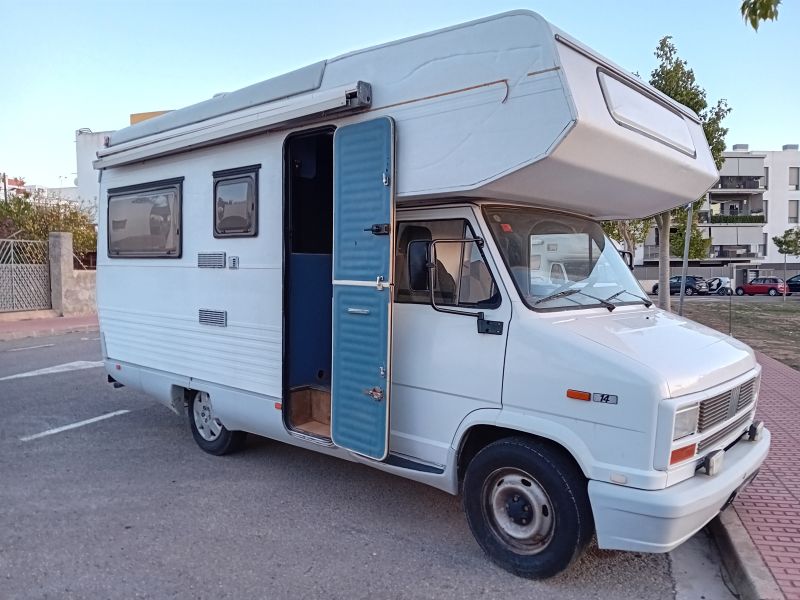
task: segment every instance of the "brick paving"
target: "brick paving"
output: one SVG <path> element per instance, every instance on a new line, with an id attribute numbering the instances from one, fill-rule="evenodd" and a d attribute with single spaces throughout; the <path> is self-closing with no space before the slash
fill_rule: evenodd
<path id="1" fill-rule="evenodd" d="M 759 352 L 758 359 L 762 366 L 762 380 L 757 417 L 763 420 L 772 433 L 772 443 L 770 453 L 757 478 L 737 499 L 733 506 L 783 592 L 788 600 L 800 600 L 800 371 L 795 370 Z"/>

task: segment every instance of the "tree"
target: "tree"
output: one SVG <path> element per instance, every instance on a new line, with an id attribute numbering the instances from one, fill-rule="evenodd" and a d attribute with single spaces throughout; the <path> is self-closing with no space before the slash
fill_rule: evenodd
<path id="1" fill-rule="evenodd" d="M 653 223 L 652 219 L 634 219 L 623 221 L 609 221 L 603 222 L 603 228 L 606 234 L 611 238 L 622 243 L 625 250 L 635 254 L 636 248 L 640 245 L 644 243 Z"/>
<path id="2" fill-rule="evenodd" d="M 97 239 L 93 207 L 68 201 L 57 195 L 38 192 L 33 194 L 26 190 L 9 196 L 8 201 L 0 203 L 0 228 L 19 239 L 47 240 L 50 232 L 72 232 L 74 253 L 79 257 L 96 250 Z"/>
<path id="3" fill-rule="evenodd" d="M 724 161 L 725 139 L 728 130 L 721 123 L 731 110 L 723 98 L 710 108 L 706 96 L 706 92 L 697 82 L 693 70 L 688 67 L 688 63 L 679 57 L 671 36 L 665 36 L 660 40 L 655 52 L 659 64 L 651 73 L 650 84 L 665 94 L 691 109 L 697 114 L 701 121 L 713 157 L 718 170 Z M 669 264 L 671 252 L 672 239 L 681 240 L 678 247 L 682 247 L 687 219 L 683 207 L 656 215 L 655 220 L 659 233 L 659 305 L 666 310 L 670 309 L 669 281 L 670 273 Z M 691 243 L 690 258 L 706 258 L 708 250 L 708 241 Z M 701 238 L 697 217 L 698 211 L 694 210 L 692 224 L 692 240 Z M 676 232 L 671 234 L 673 216 L 676 222 Z M 700 208 L 703 199 L 699 199 L 695 207 Z"/>
<path id="4" fill-rule="evenodd" d="M 773 21 L 777 19 L 778 15 L 778 7 L 781 3 L 781 0 L 743 0 L 741 7 L 741 13 L 744 20 L 749 23 L 752 28 L 757 31 L 761 22 L 769 20 Z"/>
<path id="5" fill-rule="evenodd" d="M 786 265 L 787 255 L 791 254 L 796 257 L 800 256 L 800 228 L 789 228 L 780 236 L 774 236 L 772 240 L 776 247 L 779 253 L 783 254 L 784 258 L 784 284 L 786 281 Z M 784 301 L 786 297 L 786 285 L 784 285 Z"/>

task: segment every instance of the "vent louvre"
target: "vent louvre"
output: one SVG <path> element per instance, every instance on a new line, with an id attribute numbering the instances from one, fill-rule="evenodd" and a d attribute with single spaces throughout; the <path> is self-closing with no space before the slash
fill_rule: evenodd
<path id="1" fill-rule="evenodd" d="M 723 428 L 719 431 L 702 440 L 698 444 L 698 454 L 710 448 L 726 438 L 737 430 L 739 430 L 740 435 L 744 433 L 746 429 L 745 425 L 747 425 L 751 418 L 751 413 L 746 413 L 738 418 L 736 421 Z"/>
<path id="2" fill-rule="evenodd" d="M 199 309 L 199 321 L 201 324 L 221 327 L 227 327 L 227 311 L 214 310 L 210 309 Z"/>
<path id="3" fill-rule="evenodd" d="M 197 264 L 198 268 L 225 268 L 226 264 L 226 252 L 204 252 L 202 253 L 198 253 L 197 258 Z"/>

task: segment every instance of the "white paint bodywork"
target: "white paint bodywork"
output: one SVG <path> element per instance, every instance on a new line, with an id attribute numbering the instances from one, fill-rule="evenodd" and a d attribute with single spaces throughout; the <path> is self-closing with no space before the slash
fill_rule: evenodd
<path id="1" fill-rule="evenodd" d="M 102 170 L 97 295 L 106 369 L 119 382 L 144 391 L 176 410 L 183 410 L 184 388 L 209 392 L 217 416 L 228 429 L 242 430 L 363 463 L 456 493 L 459 488 L 459 452 L 472 427 L 498 427 L 548 438 L 568 451 L 587 478 L 601 547 L 663 551 L 675 546 L 713 517 L 731 493 L 761 465 L 770 438 L 738 444 L 721 477 L 702 480 L 691 462 L 667 469 L 675 411 L 759 375 L 753 353 L 743 344 L 683 319 L 641 305 L 541 313 L 524 306 L 484 222 L 480 207 L 483 198 L 559 209 L 589 217 L 633 217 L 649 215 L 699 197 L 718 177 L 700 127 L 689 111 L 646 90 L 638 96 L 617 88 L 612 105 L 618 119 L 641 127 L 671 140 L 672 146 L 615 121 L 602 93 L 598 68 L 628 82 L 628 75 L 579 45 L 531 12 L 511 13 L 339 57 L 326 63 L 320 90 L 336 89 L 357 80 L 372 83 L 372 109 L 314 124 L 341 125 L 388 114 L 396 120 L 398 221 L 463 217 L 486 242 L 486 263 L 498 282 L 503 302 L 485 318 L 505 323 L 503 336 L 476 334 L 475 318 L 438 313 L 426 305 L 395 304 L 394 313 L 390 453 L 431 468 L 418 470 L 370 460 L 289 432 L 282 418 L 283 268 L 283 145 L 291 127 L 143 159 L 148 143 L 161 144 L 170 131 L 125 140 L 136 153 L 108 152 L 116 161 L 95 163 Z M 183 177 L 182 256 L 176 259 L 114 259 L 107 256 L 107 189 Z M 260 164 L 256 238 L 213 238 L 212 172 L 255 164 Z M 239 269 L 197 269 L 197 253 L 215 251 L 239 258 Z M 566 399 L 567 388 L 619 395 L 616 406 Z M 226 310 L 227 328 L 209 327 L 198 323 L 198 309 Z M 705 507 L 700 515 L 676 509 L 689 488 Z"/>

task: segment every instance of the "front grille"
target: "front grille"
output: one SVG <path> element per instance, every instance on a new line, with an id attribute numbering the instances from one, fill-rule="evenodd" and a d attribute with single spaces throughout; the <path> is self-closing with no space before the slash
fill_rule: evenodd
<path id="1" fill-rule="evenodd" d="M 755 384 L 755 378 L 743 384 L 740 388 L 737 406 L 737 412 L 750 404 L 754 400 Z"/>
<path id="2" fill-rule="evenodd" d="M 732 423 L 724 427 L 718 431 L 704 439 L 698 443 L 698 454 L 702 453 L 703 451 L 712 447 L 722 440 L 726 438 L 738 429 L 742 433 L 746 430 L 745 425 L 747 425 L 751 418 L 751 414 L 749 412 L 742 415 Z"/>
<path id="3" fill-rule="evenodd" d="M 698 432 L 703 432 L 712 428 L 746 409 L 753 403 L 757 387 L 755 378 L 744 383 L 740 386 L 719 394 L 700 403 L 698 423 Z"/>
<path id="4" fill-rule="evenodd" d="M 700 404 L 698 427 L 698 431 L 702 432 L 714 426 L 727 418 L 733 393 L 733 389 L 703 401 Z"/>

